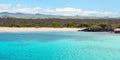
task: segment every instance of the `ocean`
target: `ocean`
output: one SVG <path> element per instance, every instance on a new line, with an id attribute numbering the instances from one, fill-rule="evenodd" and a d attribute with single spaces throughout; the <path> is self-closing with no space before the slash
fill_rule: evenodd
<path id="1" fill-rule="evenodd" d="M 6 32 L 8 33 L 2 32 L 4 33 L 0 33 L 0 60 L 120 60 L 120 34 L 117 34 L 105 32 Z"/>

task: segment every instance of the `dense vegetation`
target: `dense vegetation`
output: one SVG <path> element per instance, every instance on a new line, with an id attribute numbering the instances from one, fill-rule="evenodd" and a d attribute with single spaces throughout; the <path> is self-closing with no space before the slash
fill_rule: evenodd
<path id="1" fill-rule="evenodd" d="M 110 27 L 114 28 L 115 27 L 120 28 L 120 24 L 118 23 L 120 23 L 120 19 L 57 19 L 53 18 L 39 19 L 30 19 L 16 18 L 0 18 L 0 26 L 3 27 L 62 27 L 60 28 L 64 27 L 68 27 L 72 28 L 73 27 L 77 28 L 86 27 L 90 27 L 94 29 L 99 28 L 103 28 Z"/>

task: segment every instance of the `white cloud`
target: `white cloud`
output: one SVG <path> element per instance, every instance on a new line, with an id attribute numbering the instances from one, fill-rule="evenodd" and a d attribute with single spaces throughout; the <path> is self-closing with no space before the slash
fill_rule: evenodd
<path id="1" fill-rule="evenodd" d="M 119 13 L 117 12 L 103 11 L 105 10 L 100 11 L 102 10 L 85 10 L 73 8 L 68 7 L 64 8 L 46 8 L 34 7 L 32 8 L 24 6 L 25 5 L 18 4 L 15 6 L 13 6 L 9 4 L 0 4 L 0 12 L 10 12 L 14 13 L 18 12 L 21 13 L 34 14 L 38 13 L 45 14 L 60 15 L 73 16 L 77 15 L 84 16 L 118 16 Z"/>

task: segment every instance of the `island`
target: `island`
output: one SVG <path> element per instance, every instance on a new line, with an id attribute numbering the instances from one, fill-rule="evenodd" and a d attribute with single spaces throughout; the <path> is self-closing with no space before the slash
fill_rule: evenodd
<path id="1" fill-rule="evenodd" d="M 120 31 L 120 19 L 118 18 L 91 18 L 93 19 L 88 18 L 84 19 L 86 18 L 82 19 L 80 18 L 76 19 L 78 18 L 73 19 L 67 18 L 61 19 L 63 18 L 35 18 L 37 19 L 28 18 L 30 19 L 26 18 L 18 18 L 6 17 L 4 18 L 0 18 L 0 31 L 3 32 L 16 31 L 14 30 L 19 31 L 78 31 L 93 32 L 112 32 L 119 33 Z"/>

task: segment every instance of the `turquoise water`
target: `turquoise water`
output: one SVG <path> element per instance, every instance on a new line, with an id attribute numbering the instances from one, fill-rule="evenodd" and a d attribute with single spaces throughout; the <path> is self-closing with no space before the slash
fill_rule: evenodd
<path id="1" fill-rule="evenodd" d="M 120 34 L 116 34 L 103 32 L 100 33 L 96 32 L 97 33 L 93 32 L 23 32 L 21 33 L 15 32 L 13 33 L 0 33 L 0 60 L 120 60 Z"/>

